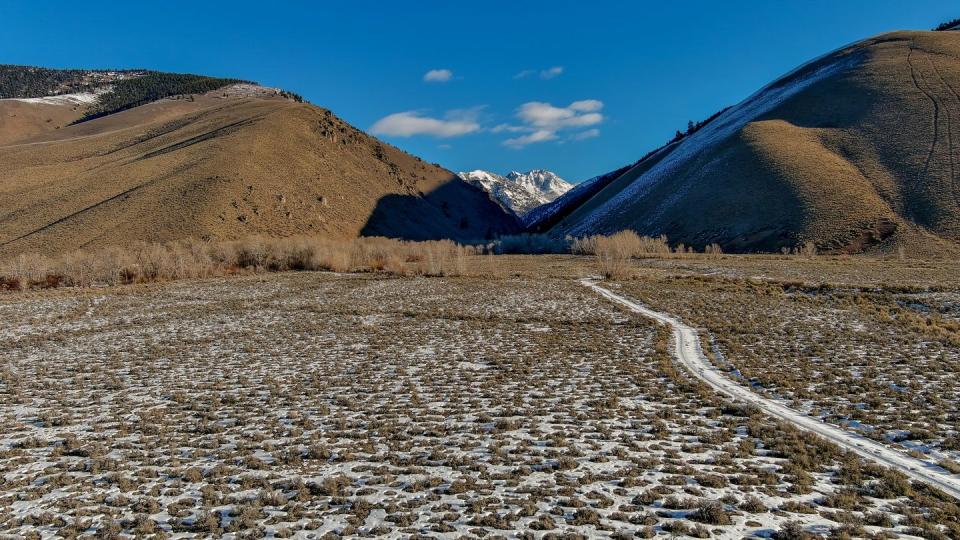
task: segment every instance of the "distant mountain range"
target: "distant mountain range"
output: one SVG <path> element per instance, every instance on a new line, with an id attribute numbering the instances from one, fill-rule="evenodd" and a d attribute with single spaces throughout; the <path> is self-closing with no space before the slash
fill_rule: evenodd
<path id="1" fill-rule="evenodd" d="M 536 208 L 554 200 L 573 188 L 573 184 L 569 183 L 550 171 L 537 169 L 524 173 L 513 171 L 503 176 L 483 170 L 478 170 L 457 173 L 459 177 L 472 184 L 485 190 L 500 204 L 505 208 L 521 218 Z"/>

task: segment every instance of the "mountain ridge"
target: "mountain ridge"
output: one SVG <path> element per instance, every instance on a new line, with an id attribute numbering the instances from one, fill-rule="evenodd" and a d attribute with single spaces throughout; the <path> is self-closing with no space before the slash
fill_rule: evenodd
<path id="1" fill-rule="evenodd" d="M 505 175 L 499 175 L 482 169 L 478 169 L 473 171 L 457 173 L 460 178 L 486 191 L 502 207 L 522 219 L 526 215 L 538 207 L 554 200 L 570 190 L 574 185 L 561 178 L 553 172 L 543 169 L 536 169 L 526 172 L 512 171 Z"/>

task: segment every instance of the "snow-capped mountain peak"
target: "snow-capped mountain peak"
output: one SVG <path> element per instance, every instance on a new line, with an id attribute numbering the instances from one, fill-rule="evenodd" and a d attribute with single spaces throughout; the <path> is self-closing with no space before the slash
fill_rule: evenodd
<path id="1" fill-rule="evenodd" d="M 457 173 L 461 178 L 470 183 L 485 190 L 506 209 L 521 217 L 535 208 L 554 200 L 573 187 L 573 184 L 569 183 L 550 171 L 542 170 L 533 170 L 525 173 L 513 171 L 503 176 L 483 170 L 473 170 L 475 171 Z"/>
<path id="2" fill-rule="evenodd" d="M 505 177 L 509 180 L 533 193 L 546 194 L 549 198 L 545 202 L 549 202 L 572 188 L 572 184 L 564 180 L 551 171 L 536 169 L 525 173 L 512 171 Z"/>

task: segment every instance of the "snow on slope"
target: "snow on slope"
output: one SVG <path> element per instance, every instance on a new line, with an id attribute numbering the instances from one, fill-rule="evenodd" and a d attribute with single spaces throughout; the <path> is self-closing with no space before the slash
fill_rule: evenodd
<path id="1" fill-rule="evenodd" d="M 26 103 L 52 105 L 85 105 L 94 104 L 102 91 L 97 92 L 84 92 L 63 94 L 32 98 L 6 98 L 12 101 L 17 101 Z"/>
<path id="2" fill-rule="evenodd" d="M 533 209 L 523 216 L 522 220 L 525 226 L 530 227 L 546 221 L 571 204 L 576 204 L 586 197 L 596 192 L 595 185 L 609 178 L 609 173 L 597 176 L 577 184 L 561 196 L 554 199 Z"/>
<path id="3" fill-rule="evenodd" d="M 618 218 L 632 202 L 645 196 L 655 185 L 666 179 L 684 165 L 738 132 L 748 123 L 767 113 L 786 100 L 819 81 L 855 65 L 861 61 L 861 56 L 854 54 L 846 55 L 812 69 L 817 64 L 834 53 L 828 53 L 796 69 L 760 90 L 735 106 L 729 108 L 701 129 L 686 138 L 668 155 L 623 190 L 595 209 L 565 232 L 574 236 L 604 232 L 619 222 Z M 653 222 L 672 201 L 662 201 L 660 210 L 647 216 L 648 221 Z M 678 192 L 673 195 L 674 200 L 684 195 Z"/>
<path id="4" fill-rule="evenodd" d="M 564 180 L 552 172 L 544 170 L 533 170 L 526 173 L 522 173 L 513 171 L 506 175 L 507 179 L 535 194 L 542 194 L 547 200 L 552 200 L 560 196 L 573 187 L 572 184 Z"/>
<path id="5" fill-rule="evenodd" d="M 462 179 L 486 191 L 505 208 L 522 217 L 534 209 L 552 201 L 573 188 L 573 184 L 569 183 L 550 171 L 542 170 L 534 170 L 524 173 L 513 171 L 504 176 L 482 170 L 457 173 Z"/>

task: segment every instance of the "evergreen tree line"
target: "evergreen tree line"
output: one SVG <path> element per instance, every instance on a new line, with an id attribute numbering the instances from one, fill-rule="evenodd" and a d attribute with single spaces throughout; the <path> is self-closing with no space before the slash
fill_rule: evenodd
<path id="1" fill-rule="evenodd" d="M 90 88 L 90 84 L 85 82 L 85 76 L 88 72 L 81 70 L 63 70 L 13 65 L 0 65 L 0 99 L 11 98 L 36 98 L 43 97 L 58 93 L 83 91 Z"/>
<path id="2" fill-rule="evenodd" d="M 201 94 L 235 84 L 252 82 L 246 80 L 226 78 L 218 78 L 189 74 L 149 73 L 144 76 L 120 80 L 113 83 L 110 91 L 100 96 L 97 103 L 78 123 L 138 106 L 171 96 L 189 94 Z"/>
<path id="3" fill-rule="evenodd" d="M 957 25 L 960 24 L 960 17 L 940 24 L 933 30 L 936 31 L 943 31 L 948 30 Z"/>

